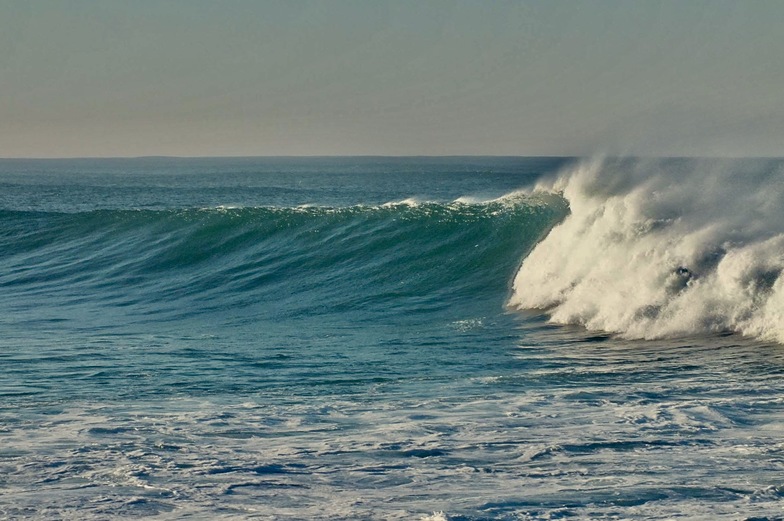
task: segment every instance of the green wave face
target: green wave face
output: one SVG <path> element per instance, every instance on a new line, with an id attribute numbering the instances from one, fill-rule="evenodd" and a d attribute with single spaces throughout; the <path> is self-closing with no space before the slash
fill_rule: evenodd
<path id="1" fill-rule="evenodd" d="M 502 306 L 511 279 L 523 256 L 569 211 L 565 201 L 557 196 L 515 194 L 485 203 L 393 203 L 377 206 L 222 208 L 173 210 L 100 210 L 78 213 L 2 212 L 3 227 L 0 243 L 0 288 L 26 295 L 37 294 L 62 307 L 86 302 L 126 308 L 129 313 L 158 314 L 162 318 L 222 310 L 252 308 L 261 315 L 272 316 L 338 312 L 355 309 L 374 314 L 404 312 L 412 305 L 419 311 L 495 298 Z"/>

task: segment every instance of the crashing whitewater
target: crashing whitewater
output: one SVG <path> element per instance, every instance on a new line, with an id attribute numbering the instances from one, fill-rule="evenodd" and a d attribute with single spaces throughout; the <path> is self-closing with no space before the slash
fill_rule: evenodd
<path id="1" fill-rule="evenodd" d="M 599 159 L 585 162 L 538 183 L 537 190 L 560 193 L 569 203 L 571 213 L 541 241 L 524 261 L 514 280 L 510 307 L 546 309 L 555 323 L 582 325 L 590 329 L 618 333 L 621 337 L 647 339 L 730 332 L 784 343 L 784 187 L 784 168 L 781 161 L 764 160 L 636 159 Z"/>

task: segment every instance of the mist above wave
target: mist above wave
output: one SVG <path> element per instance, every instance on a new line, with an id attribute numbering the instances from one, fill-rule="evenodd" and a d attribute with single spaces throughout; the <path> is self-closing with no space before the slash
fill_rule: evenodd
<path id="1" fill-rule="evenodd" d="M 543 240 L 524 261 L 514 281 L 510 307 L 548 309 L 554 322 L 575 324 L 616 333 L 628 338 L 656 338 L 730 331 L 784 343 L 784 235 L 784 160 L 633 159 L 596 159 L 581 164 L 539 184 L 537 189 L 560 192 L 570 205 L 570 215 Z"/>

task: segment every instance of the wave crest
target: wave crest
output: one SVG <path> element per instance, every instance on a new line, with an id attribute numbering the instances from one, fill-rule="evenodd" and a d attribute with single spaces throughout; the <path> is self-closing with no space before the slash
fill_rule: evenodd
<path id="1" fill-rule="evenodd" d="M 784 162 L 777 160 L 717 160 L 675 159 L 659 160 L 606 159 L 589 161 L 539 184 L 540 189 L 560 192 L 570 205 L 570 214 L 527 256 L 514 280 L 510 307 L 548 309 L 554 322 L 575 324 L 616 333 L 629 338 L 658 338 L 730 331 L 784 343 L 784 231 Z"/>
<path id="2" fill-rule="evenodd" d="M 57 313 L 70 306 L 115 306 L 128 316 L 135 314 L 166 320 L 212 313 L 230 313 L 234 318 L 247 309 L 247 316 L 303 317 L 362 310 L 363 316 L 385 317 L 394 312 L 419 318 L 426 311 L 505 299 L 509 277 L 523 257 L 566 212 L 564 200 L 556 196 L 516 194 L 477 204 L 431 202 L 345 206 L 206 208 L 155 210 L 100 210 L 76 213 L 56 213 L 0 211 L 0 286 L 8 302 L 24 302 L 35 294 L 37 307 L 44 300 L 57 303 Z"/>

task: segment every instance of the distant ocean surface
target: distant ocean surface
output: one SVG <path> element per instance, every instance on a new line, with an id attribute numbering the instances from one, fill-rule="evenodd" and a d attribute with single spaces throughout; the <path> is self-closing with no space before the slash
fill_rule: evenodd
<path id="1" fill-rule="evenodd" d="M 0 160 L 0 519 L 57 519 L 472 520 L 633 519 L 771 520 L 784 518 L 784 237 L 784 160 L 484 158 L 358 158 L 285 158 Z"/>

